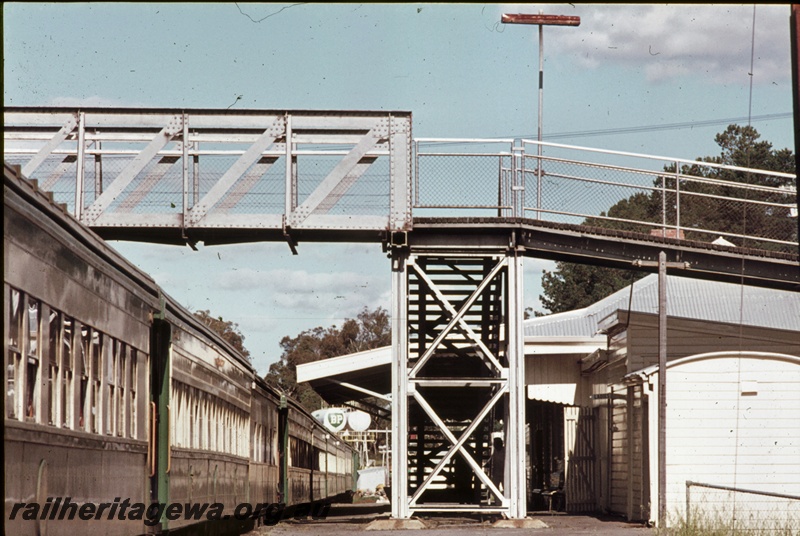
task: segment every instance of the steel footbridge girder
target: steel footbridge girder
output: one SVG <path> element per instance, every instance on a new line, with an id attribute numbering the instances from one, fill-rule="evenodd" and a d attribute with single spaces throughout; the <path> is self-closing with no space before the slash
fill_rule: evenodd
<path id="1" fill-rule="evenodd" d="M 800 291 L 800 269 L 798 254 L 719 245 L 610 229 L 590 229 L 580 225 L 560 224 L 520 218 L 414 218 L 413 232 L 403 234 L 402 242 L 412 247 L 423 248 L 432 245 L 447 243 L 452 253 L 476 247 L 502 247 L 507 244 L 514 244 L 528 257 L 630 270 L 653 271 L 646 263 L 658 260 L 659 252 L 664 251 L 670 264 L 683 266 L 668 271 L 681 276 L 777 289 Z"/>
<path id="2" fill-rule="evenodd" d="M 5 108 L 4 143 L 6 161 L 21 166 L 22 175 L 39 181 L 41 189 L 52 190 L 77 218 L 107 239 L 185 242 L 194 240 L 233 242 L 254 232 L 273 240 L 287 234 L 314 231 L 331 234 L 345 230 L 380 241 L 380 232 L 409 229 L 411 214 L 411 114 L 407 112 L 345 112 L 266 110 L 242 110 Z"/>

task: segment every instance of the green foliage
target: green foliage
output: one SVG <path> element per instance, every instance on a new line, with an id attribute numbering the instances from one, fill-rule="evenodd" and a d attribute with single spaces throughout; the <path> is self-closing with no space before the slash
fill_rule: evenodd
<path id="1" fill-rule="evenodd" d="M 557 269 L 552 272 L 544 271 L 542 279 L 542 286 L 545 294 L 539 297 L 543 305 L 552 313 L 564 312 L 582 308 L 590 305 L 641 278 L 645 274 L 622 270 L 588 265 L 557 262 Z"/>
<path id="2" fill-rule="evenodd" d="M 222 337 L 227 342 L 241 353 L 246 359 L 251 360 L 250 352 L 245 348 L 244 343 L 245 337 L 239 330 L 238 324 L 229 321 L 225 321 L 221 316 L 216 318 L 212 316 L 209 310 L 194 311 L 194 315 L 210 328 Z"/>
<path id="3" fill-rule="evenodd" d="M 294 337 L 285 336 L 280 343 L 283 350 L 280 361 L 273 363 L 265 377 L 267 382 L 281 392 L 297 400 L 310 412 L 323 407 L 322 399 L 306 384 L 298 385 L 296 371 L 298 365 L 389 345 L 391 341 L 391 325 L 388 312 L 380 307 L 370 312 L 366 307 L 353 319 L 346 319 L 340 328 L 333 326 L 327 328 L 317 327 L 302 332 Z"/>
<path id="4" fill-rule="evenodd" d="M 709 241 L 709 234 L 698 230 L 722 230 L 736 234 L 763 236 L 780 240 L 797 241 L 797 218 L 777 217 L 773 207 L 757 208 L 753 205 L 734 201 L 722 202 L 709 196 L 734 196 L 732 187 L 721 183 L 711 184 L 681 180 L 680 224 L 688 240 Z M 542 283 L 544 294 L 539 297 L 545 309 L 550 313 L 564 312 L 587 306 L 630 284 L 645 274 L 609 268 L 559 262 L 555 271 L 543 273 Z M 760 140 L 760 134 L 751 126 L 729 125 L 725 131 L 716 135 L 715 140 L 721 150 L 719 155 L 699 158 L 701 162 L 790 173 L 795 171 L 794 155 L 790 149 L 775 150 L 769 142 Z M 665 175 L 655 180 L 654 185 L 659 188 L 664 184 L 668 190 L 666 199 L 660 190 L 637 193 L 616 203 L 599 216 L 662 224 L 662 207 L 675 207 L 676 199 L 669 189 L 675 189 L 675 164 L 664 168 Z M 758 184 L 771 187 L 796 186 L 796 180 L 752 174 L 740 170 L 711 168 L 698 165 L 684 165 L 681 174 L 729 182 Z M 583 224 L 602 228 L 649 233 L 653 225 L 632 223 L 600 218 L 587 218 Z M 786 203 L 786 197 L 771 193 L 736 190 L 735 197 L 745 196 L 750 201 Z M 769 242 L 743 245 L 765 249 L 780 249 L 780 245 Z M 669 225 L 676 225 L 676 210 L 667 210 L 665 222 Z"/>
<path id="5" fill-rule="evenodd" d="M 707 233 L 694 232 L 690 229 L 723 229 L 729 233 L 760 236 L 781 240 L 792 241 L 797 239 L 797 220 L 788 216 L 789 208 L 759 207 L 752 204 L 733 201 L 724 203 L 706 196 L 710 195 L 743 198 L 751 202 L 787 203 L 788 197 L 767 192 L 745 191 L 723 184 L 718 185 L 683 181 L 680 188 L 684 194 L 697 194 L 681 196 L 681 226 L 687 228 L 685 239 L 706 241 L 708 237 Z M 774 150 L 771 143 L 759 140 L 760 134 L 751 126 L 730 125 L 725 131 L 717 135 L 715 140 L 721 149 L 721 155 L 697 159 L 702 162 L 747 168 L 754 168 L 784 173 L 795 173 L 794 154 L 788 149 Z M 796 180 L 772 176 L 756 175 L 737 169 L 719 169 L 685 164 L 681 169 L 682 174 L 729 182 L 772 187 L 796 187 Z M 757 242 L 739 245 L 769 250 L 781 249 L 780 245 L 769 242 Z M 675 179 L 667 175 L 663 178 L 670 189 L 674 187 Z M 665 167 L 666 173 L 675 173 L 675 165 Z M 778 214 L 775 210 L 784 210 L 786 214 Z M 655 185 L 661 186 L 660 179 Z M 654 192 L 653 197 L 660 197 Z"/>

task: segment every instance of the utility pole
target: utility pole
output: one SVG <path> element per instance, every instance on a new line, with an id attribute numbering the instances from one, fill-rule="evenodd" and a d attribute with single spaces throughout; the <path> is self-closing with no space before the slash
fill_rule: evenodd
<path id="1" fill-rule="evenodd" d="M 667 335 L 667 268 L 674 268 L 684 269 L 689 268 L 688 263 L 680 262 L 667 262 L 666 252 L 660 251 L 657 261 L 634 261 L 633 265 L 637 267 L 657 267 L 658 271 L 658 362 L 658 376 L 659 380 L 658 393 L 658 525 L 660 529 L 665 526 L 667 512 L 666 495 L 666 445 L 667 441 L 666 432 L 666 410 L 667 406 L 666 391 Z"/>
<path id="2" fill-rule="evenodd" d="M 795 155 L 796 175 L 800 177 L 800 4 L 792 4 L 790 16 L 790 40 L 792 73 L 794 121 Z M 800 236 L 800 217 L 797 218 L 798 233 Z M 800 214 L 800 196 L 797 200 L 798 206 L 798 214 Z"/>
<path id="3" fill-rule="evenodd" d="M 537 14 L 503 14 L 501 18 L 501 23 L 538 25 L 539 48 L 538 117 L 537 140 L 538 140 L 537 159 L 538 164 L 537 168 L 537 208 L 541 208 L 542 151 L 543 109 L 543 25 L 562 26 L 571 26 L 575 27 L 580 25 L 580 17 L 576 16 L 556 15 L 546 15 L 541 13 Z M 539 212 L 537 211 L 537 220 L 539 216 Z"/>

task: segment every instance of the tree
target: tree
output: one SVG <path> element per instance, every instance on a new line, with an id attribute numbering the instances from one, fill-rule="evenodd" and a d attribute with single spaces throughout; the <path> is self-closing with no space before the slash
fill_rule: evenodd
<path id="1" fill-rule="evenodd" d="M 550 313 L 557 313 L 569 311 L 586 307 L 641 278 L 644 274 L 632 271 L 580 264 L 557 262 L 557 268 L 554 272 L 543 271 L 542 284 L 544 295 L 539 297 L 543 305 Z"/>
<path id="2" fill-rule="evenodd" d="M 759 206 L 752 202 L 785 204 L 795 200 L 787 194 L 740 189 L 724 184 L 689 182 L 681 182 L 682 197 L 680 211 L 682 228 L 687 228 L 685 238 L 706 241 L 710 235 L 699 230 L 724 230 L 731 233 L 787 241 L 797 241 L 796 220 L 789 217 L 789 208 L 777 208 L 773 206 Z M 722 150 L 718 156 L 699 158 L 700 162 L 789 173 L 795 173 L 794 154 L 788 149 L 774 150 L 771 143 L 759 140 L 760 134 L 751 126 L 730 125 L 725 131 L 716 135 L 715 140 Z M 796 188 L 796 179 L 750 173 L 739 169 L 722 169 L 693 165 L 684 165 L 681 169 L 682 174 L 735 183 L 750 184 L 775 188 L 789 187 Z M 765 240 L 738 240 L 739 245 L 767 250 L 781 250 L 786 246 Z M 667 174 L 664 179 L 668 188 L 674 187 L 675 178 Z M 664 168 L 667 173 L 673 174 L 676 168 L 672 165 Z M 710 196 L 722 196 L 727 200 L 720 200 Z M 735 198 L 744 199 L 748 202 L 736 202 Z M 656 185 L 661 186 L 661 179 Z M 737 242 L 735 238 L 729 240 Z"/>
<path id="3" fill-rule="evenodd" d="M 788 241 L 797 241 L 797 222 L 790 218 L 775 218 L 773 207 L 757 208 L 753 205 L 732 201 L 723 202 L 711 196 L 731 197 L 732 187 L 728 185 L 682 181 L 680 188 L 682 192 L 680 208 L 681 228 L 686 229 L 684 238 L 707 241 L 710 235 L 699 230 L 724 230 L 735 234 L 754 235 Z M 556 270 L 543 272 L 542 283 L 544 294 L 539 297 L 545 309 L 551 313 L 563 312 L 587 306 L 630 284 L 645 275 L 637 272 L 587 265 L 558 262 Z M 790 149 L 774 150 L 771 143 L 760 140 L 760 134 L 751 126 L 729 125 L 725 131 L 716 135 L 715 140 L 721 149 L 720 155 L 698 158 L 699 162 L 791 173 L 795 171 L 794 155 Z M 663 167 L 665 174 L 654 181 L 656 188 L 649 193 L 637 193 L 616 203 L 599 216 L 658 223 L 662 222 L 662 205 L 675 206 L 674 194 L 664 200 L 659 189 L 663 183 L 669 191 L 675 187 L 675 164 Z M 757 184 L 774 187 L 796 187 L 796 180 L 772 176 L 756 175 L 739 170 L 712 168 L 693 164 L 682 166 L 681 174 L 730 182 Z M 600 218 L 587 218 L 583 223 L 591 226 L 649 233 L 653 226 Z M 786 197 L 776 197 L 774 193 L 749 192 L 745 194 L 738 190 L 736 197 L 746 195 L 748 200 L 786 203 Z M 779 244 L 765 241 L 746 245 L 763 249 L 779 249 Z M 667 212 L 667 224 L 675 224 L 675 212 Z"/>
<path id="4" fill-rule="evenodd" d="M 390 320 L 387 310 L 379 307 L 370 312 L 366 307 L 353 319 L 347 318 L 340 328 L 333 326 L 327 328 L 317 327 L 302 332 L 294 337 L 286 336 L 279 342 L 283 350 L 280 360 L 272 364 L 265 378 L 268 383 L 282 393 L 297 400 L 309 411 L 321 408 L 323 403 L 320 397 L 306 384 L 298 385 L 296 371 L 298 365 L 389 345 L 391 341 Z"/>
<path id="5" fill-rule="evenodd" d="M 239 330 L 238 324 L 229 321 L 225 321 L 221 316 L 215 318 L 211 314 L 209 310 L 194 311 L 194 315 L 199 319 L 207 326 L 221 336 L 227 342 L 242 354 L 249 362 L 251 359 L 250 352 L 245 348 L 244 343 L 245 337 Z"/>

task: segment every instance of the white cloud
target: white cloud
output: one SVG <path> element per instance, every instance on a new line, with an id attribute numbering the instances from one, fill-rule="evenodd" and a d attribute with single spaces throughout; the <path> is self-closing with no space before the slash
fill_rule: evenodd
<path id="1" fill-rule="evenodd" d="M 680 77 L 694 76 L 719 84 L 736 82 L 749 84 L 753 14 L 753 7 L 744 5 L 630 5 L 577 4 L 573 6 L 541 6 L 545 13 L 581 16 L 580 28 L 545 28 L 545 54 L 552 54 L 554 50 L 571 55 L 587 68 L 619 67 L 642 70 L 648 82 L 659 82 Z M 754 84 L 790 83 L 789 5 L 760 5 L 756 9 L 755 32 Z M 501 7 L 502 12 L 538 12 L 540 6 L 514 5 Z"/>
<path id="2" fill-rule="evenodd" d="M 380 275 L 369 275 L 352 272 L 313 273 L 305 270 L 278 269 L 262 271 L 251 269 L 238 269 L 225 272 L 219 276 L 219 286 L 225 291 L 244 291 L 254 293 L 262 300 L 268 300 L 267 305 L 282 310 L 287 310 L 305 313 L 317 313 L 322 310 L 336 311 L 335 317 L 353 316 L 364 307 L 386 306 L 386 296 L 389 291 L 387 278 Z"/>

